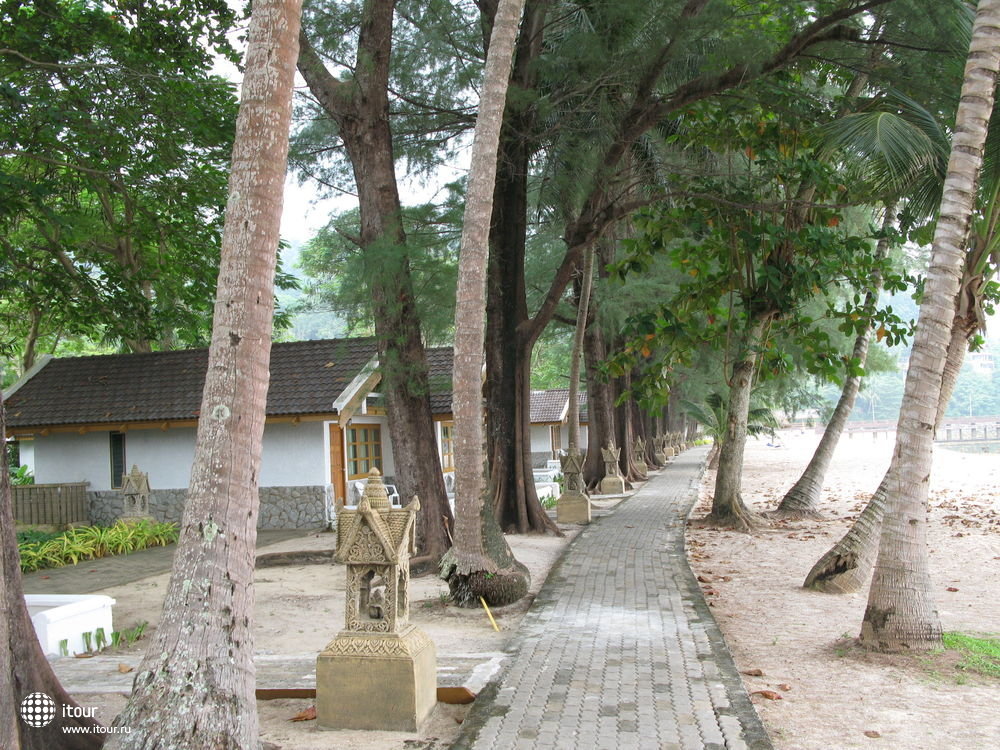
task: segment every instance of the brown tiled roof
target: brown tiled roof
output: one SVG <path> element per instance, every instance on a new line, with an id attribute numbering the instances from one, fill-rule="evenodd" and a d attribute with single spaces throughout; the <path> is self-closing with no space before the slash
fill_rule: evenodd
<path id="1" fill-rule="evenodd" d="M 453 364 L 453 347 L 448 347 L 426 348 L 426 355 L 428 363 L 428 375 L 432 415 L 452 414 Z"/>
<path id="2" fill-rule="evenodd" d="M 548 390 L 536 390 L 531 392 L 530 417 L 530 423 L 537 424 L 558 423 L 562 421 L 568 400 L 569 389 L 552 389 Z M 581 422 L 587 423 L 587 393 L 579 390 L 578 395 Z"/>
<path id="3" fill-rule="evenodd" d="M 6 404 L 8 427 L 54 426 L 58 425 L 195 419 L 198 415 L 207 364 L 207 348 L 140 354 L 131 354 L 53 359 L 11 395 Z M 360 338 L 278 343 L 273 345 L 271 355 L 271 378 L 266 411 L 269 416 L 331 413 L 334 401 L 375 355 L 375 344 L 372 338 Z"/>

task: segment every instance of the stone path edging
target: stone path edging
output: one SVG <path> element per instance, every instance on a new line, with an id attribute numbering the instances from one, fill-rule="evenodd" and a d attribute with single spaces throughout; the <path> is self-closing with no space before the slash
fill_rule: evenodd
<path id="1" fill-rule="evenodd" d="M 684 540 L 685 521 L 696 500 L 708 448 L 695 448 L 682 454 L 611 514 L 592 523 L 577 537 L 554 567 L 511 642 L 509 660 L 500 677 L 480 693 L 453 748 L 457 750 L 509 750 L 527 748 L 598 748 L 686 750 L 732 748 L 770 750 L 772 745 L 747 694 L 725 642 L 685 557 Z"/>

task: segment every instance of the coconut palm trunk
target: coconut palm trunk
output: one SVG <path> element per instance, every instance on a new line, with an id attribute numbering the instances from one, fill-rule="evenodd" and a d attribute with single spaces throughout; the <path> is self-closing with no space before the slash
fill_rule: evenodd
<path id="1" fill-rule="evenodd" d="M 878 544 L 890 477 L 896 466 L 895 454 L 880 484 L 848 532 L 817 561 L 807 575 L 803 587 L 826 593 L 852 593 L 858 591 L 869 581 L 878 550 Z M 975 315 L 955 319 L 949 344 L 935 426 L 939 426 L 949 404 L 969 343 L 969 338 L 977 328 Z"/>
<path id="2" fill-rule="evenodd" d="M 861 630 L 861 642 L 867 647 L 883 651 L 926 649 L 940 646 L 941 626 L 931 592 L 927 545 L 927 501 L 934 432 L 945 363 L 955 316 L 955 301 L 960 290 L 965 248 L 975 204 L 979 178 L 1000 63 L 1000 0 L 980 0 L 975 19 L 942 199 L 929 268 L 898 421 L 895 452 L 899 469 L 891 474 L 877 560 Z"/>
<path id="3" fill-rule="evenodd" d="M 818 508 L 825 476 L 848 419 L 854 407 L 862 379 L 862 375 L 849 375 L 844 382 L 841 395 L 819 443 L 808 465 L 796 483 L 785 495 L 776 509 L 771 515 L 780 518 L 820 518 Z M 852 352 L 852 359 L 861 367 L 865 367 L 871 336 L 871 328 L 866 328 L 864 332 L 856 337 Z M 862 315 L 868 319 L 874 313 L 882 278 L 877 278 L 872 288 L 867 292 Z M 895 211 L 895 204 L 886 204 L 882 226 L 883 232 L 891 229 Z M 881 260 L 887 256 L 889 244 L 888 238 L 884 237 L 877 242 L 876 257 Z"/>
<path id="4" fill-rule="evenodd" d="M 273 310 L 273 283 L 282 207 L 301 0 L 257 0 L 253 6 L 243 87 L 235 137 L 207 375 L 204 386 L 191 479 L 160 624 L 134 679 L 132 696 L 114 724 L 130 733 L 109 735 L 108 748 L 206 748 L 244 750 L 260 746 L 255 690 L 253 617 L 254 599 L 253 581 L 258 501 L 258 482 L 268 383 Z"/>
<path id="5" fill-rule="evenodd" d="M 514 45 L 524 0 L 500 0 L 491 35 L 474 140 L 461 246 L 456 307 L 453 403 L 456 438 L 456 519 L 454 545 L 441 561 L 441 576 L 447 580 L 454 600 L 461 605 L 476 606 L 481 596 L 488 604 L 501 605 L 516 601 L 528 591 L 529 571 L 515 559 L 500 530 L 494 514 L 485 478 L 482 382 L 488 248 L 499 139 Z"/>

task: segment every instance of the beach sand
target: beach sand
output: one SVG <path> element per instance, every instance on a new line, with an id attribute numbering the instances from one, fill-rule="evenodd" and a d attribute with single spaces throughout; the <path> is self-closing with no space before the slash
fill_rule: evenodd
<path id="1" fill-rule="evenodd" d="M 865 432 L 843 437 L 825 481 L 820 521 L 784 522 L 751 535 L 699 527 L 697 519 L 708 512 L 715 474 L 707 471 L 688 531 L 688 555 L 694 572 L 704 579 L 703 587 L 740 671 L 761 670 L 762 676 L 743 675 L 748 691 L 768 690 L 781 696 L 781 700 L 752 696 L 778 750 L 889 748 L 896 750 L 986 749 L 1000 747 L 1000 683 L 957 671 L 947 655 L 892 656 L 865 653 L 855 645 L 867 600 L 867 590 L 847 596 L 810 592 L 800 587 L 811 566 L 848 528 L 882 478 L 891 456 L 894 435 L 882 433 L 877 437 Z M 944 631 L 1000 634 L 1000 455 L 968 454 L 937 448 L 931 473 L 928 531 L 933 592 Z M 767 439 L 748 442 L 742 494 L 749 505 L 759 512 L 773 509 L 807 464 L 820 437 L 814 431 L 781 433 L 780 447 L 769 447 Z"/>

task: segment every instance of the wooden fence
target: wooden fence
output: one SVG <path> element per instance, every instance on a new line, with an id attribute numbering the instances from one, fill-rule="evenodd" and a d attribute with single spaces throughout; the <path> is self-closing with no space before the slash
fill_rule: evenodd
<path id="1" fill-rule="evenodd" d="M 88 484 L 83 482 L 67 484 L 43 484 L 16 486 L 12 487 L 13 511 L 15 520 L 21 524 L 62 526 L 72 523 L 89 523 L 88 502 L 86 488 Z"/>

